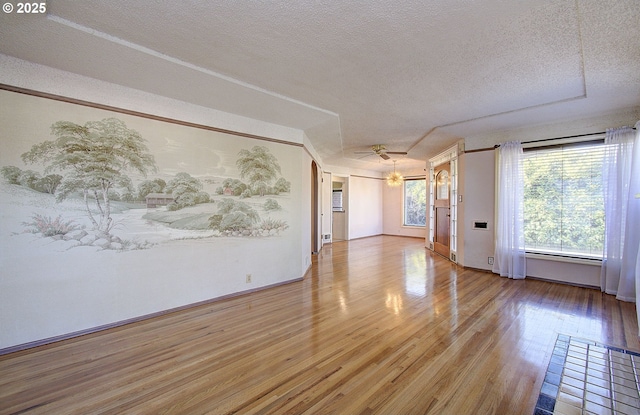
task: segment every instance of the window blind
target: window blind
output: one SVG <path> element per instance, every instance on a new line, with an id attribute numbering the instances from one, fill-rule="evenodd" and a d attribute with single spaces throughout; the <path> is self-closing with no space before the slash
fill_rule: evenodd
<path id="1" fill-rule="evenodd" d="M 604 154 L 604 146 L 601 142 L 563 145 L 547 148 L 531 149 L 525 150 L 523 163 L 524 171 L 524 188 L 525 246 L 528 251 L 568 256 L 587 257 L 602 257 L 604 238 L 604 204 L 602 186 L 602 166 Z"/>

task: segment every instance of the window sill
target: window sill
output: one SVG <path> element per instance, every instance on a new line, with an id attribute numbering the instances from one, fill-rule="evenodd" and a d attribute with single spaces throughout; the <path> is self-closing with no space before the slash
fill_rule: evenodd
<path id="1" fill-rule="evenodd" d="M 552 261 L 571 263 L 586 265 L 601 266 L 602 262 L 601 258 L 574 257 L 569 256 L 565 256 L 557 254 L 551 254 L 535 252 L 526 252 L 526 259 L 536 259 Z"/>

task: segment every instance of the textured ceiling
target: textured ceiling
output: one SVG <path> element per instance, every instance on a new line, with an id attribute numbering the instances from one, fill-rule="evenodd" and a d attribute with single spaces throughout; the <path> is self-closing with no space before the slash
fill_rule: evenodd
<path id="1" fill-rule="evenodd" d="M 409 166 L 412 160 L 425 160 L 463 137 L 560 121 L 564 118 L 590 116 L 640 105 L 640 5 L 637 0 L 585 1 L 554 0 L 340 1 L 182 1 L 176 2 L 115 0 L 101 1 L 48 0 L 48 16 L 0 15 L 0 53 L 110 82 L 212 108 L 304 130 L 325 163 L 387 170 L 391 161 L 382 163 L 376 156 L 366 157 L 353 153 L 382 142 L 391 151 L 409 151 L 408 157 L 399 161 Z"/>

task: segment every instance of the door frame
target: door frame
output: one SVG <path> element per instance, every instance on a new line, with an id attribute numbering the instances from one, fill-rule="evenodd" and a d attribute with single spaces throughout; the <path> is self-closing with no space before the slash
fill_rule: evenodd
<path id="1" fill-rule="evenodd" d="M 434 241 L 435 237 L 435 213 L 434 209 L 435 203 L 435 168 L 446 163 L 450 163 L 450 194 L 449 198 L 450 212 L 450 221 L 449 226 L 450 230 L 449 245 L 449 254 L 448 259 L 452 262 L 457 263 L 457 247 L 458 243 L 457 239 L 458 229 L 458 204 L 459 200 L 458 187 L 458 156 L 464 152 L 464 143 L 459 143 L 434 157 L 429 159 L 427 166 L 429 170 L 429 210 L 427 238 L 427 247 L 431 250 L 435 252 L 435 245 Z"/>
<path id="2" fill-rule="evenodd" d="M 450 200 L 451 196 L 450 192 L 451 182 L 451 163 L 447 162 L 434 167 L 434 204 L 433 208 L 434 220 L 434 251 L 439 254 L 447 258 L 450 258 L 450 246 L 451 234 L 450 229 L 451 205 Z M 446 198 L 440 196 L 438 189 L 438 174 L 447 171 L 447 176 L 446 191 L 447 193 Z M 442 224 L 446 226 L 444 233 L 439 229 Z M 445 214 L 447 218 L 442 218 L 444 221 L 440 218 L 439 214 Z M 441 236 L 443 236 L 442 240 L 441 242 Z"/>

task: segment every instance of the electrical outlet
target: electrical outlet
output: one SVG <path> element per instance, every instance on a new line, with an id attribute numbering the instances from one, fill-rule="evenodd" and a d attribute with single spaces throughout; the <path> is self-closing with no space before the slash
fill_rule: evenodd
<path id="1" fill-rule="evenodd" d="M 489 265 L 493 265 L 494 263 L 494 257 L 488 257 L 488 263 Z"/>
<path id="2" fill-rule="evenodd" d="M 251 283 L 252 279 L 252 275 L 250 274 L 246 274 L 246 283 Z"/>

